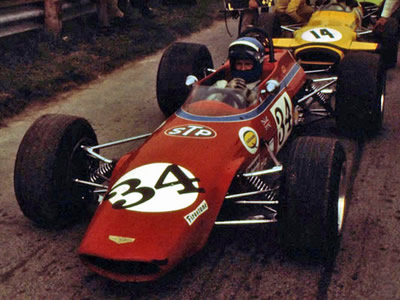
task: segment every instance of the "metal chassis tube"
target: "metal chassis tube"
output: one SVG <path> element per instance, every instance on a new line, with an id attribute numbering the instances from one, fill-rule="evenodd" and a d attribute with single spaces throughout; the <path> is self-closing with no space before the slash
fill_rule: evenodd
<path id="1" fill-rule="evenodd" d="M 81 145 L 81 149 L 85 151 L 89 156 L 100 161 L 104 163 L 109 164 L 113 163 L 113 160 L 107 158 L 103 156 L 96 152 L 96 150 L 102 149 L 119 145 L 126 143 L 131 142 L 145 138 L 146 138 L 152 135 L 152 133 L 149 133 L 141 135 L 127 138 L 98 145 L 93 146 L 89 146 Z M 96 193 L 104 193 L 108 190 L 108 185 L 100 184 L 93 182 L 80 179 L 76 178 L 72 180 L 77 183 L 101 189 L 93 191 Z"/>
<path id="2" fill-rule="evenodd" d="M 265 224 L 274 223 L 278 221 L 275 217 L 277 211 L 267 206 L 268 205 L 278 205 L 279 201 L 248 200 L 237 200 L 233 203 L 241 205 L 260 205 L 274 213 L 274 217 L 269 219 L 257 219 L 237 220 L 233 220 L 215 221 L 215 225 L 221 226 L 234 225 L 244 225 Z M 279 173 L 283 172 L 283 167 L 275 155 L 270 148 L 266 144 L 266 147 L 275 165 L 271 168 L 264 170 L 246 173 L 241 174 L 244 177 L 260 176 Z M 260 191 L 255 191 L 243 193 L 227 195 L 225 197 L 226 200 L 237 199 L 244 197 L 264 194 L 268 192 L 277 190 L 277 188 L 273 189 L 268 189 Z"/>
<path id="3" fill-rule="evenodd" d="M 152 135 L 152 133 L 147 133 L 149 134 L 145 134 L 128 138 L 111 142 L 94 146 L 86 146 L 82 145 L 81 148 L 85 151 L 92 157 L 106 163 L 112 163 L 112 160 L 104 157 L 97 153 L 96 150 L 110 147 L 130 142 L 146 138 Z"/>

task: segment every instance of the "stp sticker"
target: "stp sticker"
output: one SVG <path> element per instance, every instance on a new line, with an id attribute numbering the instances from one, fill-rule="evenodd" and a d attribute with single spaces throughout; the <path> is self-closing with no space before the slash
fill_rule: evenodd
<path id="1" fill-rule="evenodd" d="M 251 154 L 255 154 L 257 152 L 259 144 L 259 138 L 257 132 L 252 128 L 248 127 L 244 127 L 239 130 L 239 137 L 241 141 L 245 147 Z"/>
<path id="2" fill-rule="evenodd" d="M 212 129 L 208 127 L 200 125 L 181 125 L 183 126 L 179 126 L 167 129 L 165 132 L 166 135 L 179 137 L 200 138 L 213 138 L 216 136 L 216 132 Z"/>
<path id="3" fill-rule="evenodd" d="M 342 34 L 338 31 L 334 29 L 330 28 L 326 28 L 320 27 L 322 28 L 314 28 L 310 30 L 305 31 L 302 35 L 301 38 L 306 41 L 311 42 L 334 42 L 342 39 Z"/>
<path id="4" fill-rule="evenodd" d="M 193 175 L 190 171 L 181 166 L 175 164 L 165 163 L 153 163 L 144 165 L 130 171 L 121 177 L 112 187 L 110 191 L 105 197 L 105 201 L 110 201 L 114 209 L 126 209 L 131 211 L 159 213 L 181 210 L 193 204 L 200 193 L 204 193 L 204 189 L 200 187 L 199 182 L 200 180 Z"/>

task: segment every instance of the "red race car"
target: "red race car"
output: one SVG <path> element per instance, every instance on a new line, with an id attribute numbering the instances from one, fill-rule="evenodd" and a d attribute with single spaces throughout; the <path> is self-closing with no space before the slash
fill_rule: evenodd
<path id="1" fill-rule="evenodd" d="M 80 259 L 94 272 L 117 281 L 147 281 L 154 280 L 165 274 L 186 258 L 201 250 L 204 246 L 214 226 L 229 226 L 278 222 L 281 242 L 285 250 L 325 259 L 333 254 L 338 244 L 346 207 L 345 152 L 337 139 L 328 137 L 298 136 L 298 128 L 307 123 L 307 119 L 331 116 L 328 100 L 320 95 L 337 79 L 328 79 L 321 89 L 313 89 L 304 71 L 287 50 L 275 50 L 270 42 L 261 61 L 261 75 L 253 104 L 247 101 L 249 90 L 217 86 L 216 82 L 229 78 L 232 70 L 230 60 L 214 71 L 211 56 L 206 47 L 198 44 L 174 43 L 165 51 L 160 63 L 157 78 L 157 97 L 161 110 L 170 117 L 154 132 L 100 145 L 90 124 L 83 118 L 57 114 L 45 115 L 35 121 L 23 138 L 17 154 L 14 176 L 16 197 L 24 215 L 41 227 L 60 228 L 68 225 L 87 214 L 88 207 L 99 204 L 79 248 Z M 142 145 L 114 161 L 101 155 L 100 149 L 133 141 L 139 139 L 146 139 Z M 314 109 L 319 103 L 324 109 Z"/>

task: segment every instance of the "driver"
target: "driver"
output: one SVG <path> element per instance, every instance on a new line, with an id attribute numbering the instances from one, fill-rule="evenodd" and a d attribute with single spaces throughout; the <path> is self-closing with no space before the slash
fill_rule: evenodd
<path id="1" fill-rule="evenodd" d="M 217 81 L 214 86 L 218 88 L 231 88 L 244 90 L 246 95 L 247 106 L 257 102 L 257 87 L 261 80 L 265 51 L 264 47 L 256 38 L 250 37 L 241 37 L 230 44 L 229 48 L 228 57 L 230 64 L 231 79 L 228 83 L 226 79 Z"/>

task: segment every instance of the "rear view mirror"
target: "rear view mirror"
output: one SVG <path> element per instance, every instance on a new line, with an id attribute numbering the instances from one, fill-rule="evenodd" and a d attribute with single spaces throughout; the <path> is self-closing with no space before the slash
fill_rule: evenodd
<path id="1" fill-rule="evenodd" d="M 280 89 L 280 83 L 278 81 L 274 80 L 270 80 L 266 82 L 266 91 L 271 94 L 276 94 Z"/>
<path id="2" fill-rule="evenodd" d="M 185 82 L 186 86 L 192 86 L 194 83 L 198 82 L 198 78 L 196 76 L 192 75 L 188 75 Z"/>

